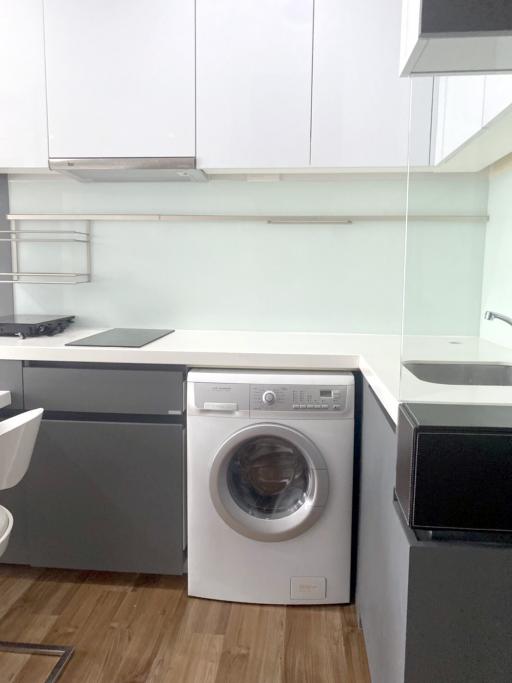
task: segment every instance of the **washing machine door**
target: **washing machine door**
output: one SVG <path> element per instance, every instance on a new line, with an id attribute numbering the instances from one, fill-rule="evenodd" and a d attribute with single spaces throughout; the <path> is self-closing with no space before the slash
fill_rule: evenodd
<path id="1" fill-rule="evenodd" d="M 230 436 L 222 445 L 215 456 L 210 473 L 210 494 L 216 510 L 229 526 L 244 536 L 261 541 L 280 541 L 296 537 L 312 526 L 321 515 L 328 499 L 328 472 L 324 459 L 315 444 L 307 437 L 298 431 L 284 425 L 260 423 L 246 427 Z"/>

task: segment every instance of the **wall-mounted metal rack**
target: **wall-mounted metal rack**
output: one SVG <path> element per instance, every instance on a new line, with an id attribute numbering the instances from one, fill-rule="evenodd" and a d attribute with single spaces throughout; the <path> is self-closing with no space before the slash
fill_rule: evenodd
<path id="1" fill-rule="evenodd" d="M 406 216 L 406 214 L 356 215 L 301 215 L 295 216 L 271 215 L 193 214 L 77 214 L 9 214 L 5 217 L 11 222 L 11 230 L 0 231 L 5 237 L 0 237 L 0 241 L 11 242 L 13 267 L 12 273 L 0 273 L 0 277 L 6 277 L 11 279 L 1 279 L 0 283 L 10 283 L 78 284 L 91 281 L 91 224 L 96 221 L 109 222 L 145 222 L 198 223 L 239 222 L 262 223 L 273 225 L 348 225 L 356 223 L 383 222 L 399 222 L 407 220 L 411 222 L 459 222 L 484 223 L 489 221 L 489 215 L 425 215 L 417 214 Z M 24 242 L 31 243 L 83 243 L 86 253 L 86 271 L 69 273 L 32 273 L 19 271 L 19 245 Z M 84 222 L 85 230 L 18 230 L 18 223 L 24 221 L 59 222 Z"/>
<path id="2" fill-rule="evenodd" d="M 0 284 L 79 284 L 91 281 L 91 221 L 87 219 L 82 219 L 85 227 L 81 230 L 32 229 L 28 230 L 20 229 L 18 223 L 22 221 L 31 221 L 50 220 L 57 221 L 77 220 L 73 217 L 69 219 L 66 215 L 53 216 L 51 220 L 44 215 L 25 215 L 7 214 L 11 226 L 9 230 L 0 230 L 0 242 L 7 242 L 11 243 L 12 267 L 12 272 L 0 272 Z M 85 251 L 85 272 L 28 272 L 20 269 L 20 247 L 22 243 L 39 244 L 83 244 Z"/>

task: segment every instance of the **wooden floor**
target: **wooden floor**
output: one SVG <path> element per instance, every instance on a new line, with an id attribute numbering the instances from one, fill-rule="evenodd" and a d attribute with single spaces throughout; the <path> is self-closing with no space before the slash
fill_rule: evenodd
<path id="1" fill-rule="evenodd" d="M 0 569 L 0 640 L 34 641 L 76 647 L 75 653 L 60 681 L 66 683 L 368 683 L 369 679 L 363 640 L 353 606 L 292 607 L 243 605 L 187 598 L 185 578 L 34 569 L 2 565 Z M 0 653 L 0 683 L 37 683 L 45 678 L 55 661 L 50 658 Z"/>

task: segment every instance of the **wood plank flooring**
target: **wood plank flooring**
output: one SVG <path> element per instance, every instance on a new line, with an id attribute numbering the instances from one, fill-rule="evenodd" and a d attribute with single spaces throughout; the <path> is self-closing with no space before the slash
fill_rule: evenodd
<path id="1" fill-rule="evenodd" d="M 354 606 L 287 607 L 232 604 L 186 597 L 186 578 L 37 569 L 0 565 L 0 640 L 36 641 L 76 647 L 75 653 L 61 679 L 62 683 L 370 683 L 362 632 L 358 629 Z M 43 681 L 55 661 L 50 658 L 0 653 L 0 683 L 36 683 Z"/>

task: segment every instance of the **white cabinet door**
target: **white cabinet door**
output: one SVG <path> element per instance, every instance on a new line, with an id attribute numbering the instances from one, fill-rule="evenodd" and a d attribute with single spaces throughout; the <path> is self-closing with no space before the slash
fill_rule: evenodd
<path id="1" fill-rule="evenodd" d="M 438 92 L 436 148 L 435 161 L 439 163 L 464 144 L 481 130 L 483 125 L 485 75 L 466 75 L 462 76 L 455 76 L 439 77 Z"/>
<path id="2" fill-rule="evenodd" d="M 346 0 L 315 0 L 312 120 L 312 165 L 323 167 L 405 167 L 408 160 L 410 81 L 399 77 L 400 32 L 401 24 L 401 0 L 360 0 L 353 2 Z M 413 129 L 411 163 L 415 165 L 429 165 L 432 89 L 432 78 L 423 78 L 414 83 Z"/>
<path id="3" fill-rule="evenodd" d="M 491 122 L 494 118 L 500 114 L 512 104 L 512 74 L 497 74 L 495 75 L 487 75 L 485 79 L 485 93 L 483 123 L 484 126 Z"/>
<path id="4" fill-rule="evenodd" d="M 305 167 L 309 166 L 313 0 L 197 0 L 197 148 L 198 166 L 205 168 L 248 168 Z"/>
<path id="5" fill-rule="evenodd" d="M 0 168 L 36 168 L 48 166 L 48 158 L 43 33 L 43 15 L 42 0 L 3 0 L 0 4 Z"/>
<path id="6" fill-rule="evenodd" d="M 154 157 L 195 156 L 194 0 L 44 0 L 50 157 Z"/>

